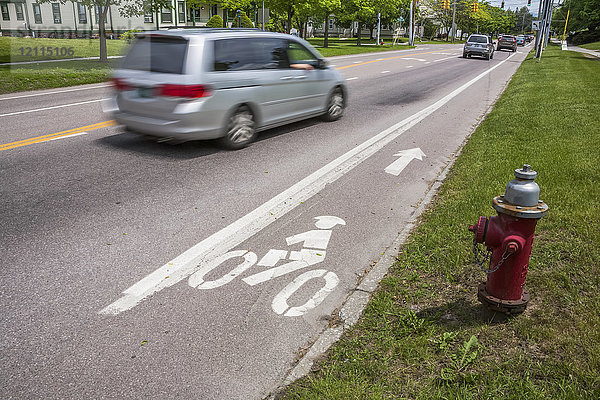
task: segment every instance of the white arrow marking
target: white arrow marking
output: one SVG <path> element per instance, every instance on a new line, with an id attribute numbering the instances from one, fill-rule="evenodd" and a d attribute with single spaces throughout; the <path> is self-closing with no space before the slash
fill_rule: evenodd
<path id="1" fill-rule="evenodd" d="M 385 172 L 393 175 L 398 176 L 402 171 L 410 162 L 412 160 L 416 158 L 420 160 L 426 155 L 419 148 L 414 148 L 412 149 L 406 150 L 398 152 L 393 156 L 399 156 L 400 158 L 395 161 L 387 167 L 385 168 Z"/>

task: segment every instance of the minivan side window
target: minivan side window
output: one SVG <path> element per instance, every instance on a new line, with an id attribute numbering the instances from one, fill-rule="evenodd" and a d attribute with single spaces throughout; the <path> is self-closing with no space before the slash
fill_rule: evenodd
<path id="1" fill-rule="evenodd" d="M 290 65 L 307 64 L 311 65 L 313 67 L 317 67 L 318 63 L 318 59 L 316 56 L 300 43 L 293 41 L 289 41 L 288 53 L 288 57 Z"/>
<path id="2" fill-rule="evenodd" d="M 214 41 L 214 71 L 233 71 L 246 70 L 269 69 L 287 68 L 288 62 L 286 55 L 286 44 L 284 40 L 268 38 L 238 38 L 234 39 L 219 39 Z"/>

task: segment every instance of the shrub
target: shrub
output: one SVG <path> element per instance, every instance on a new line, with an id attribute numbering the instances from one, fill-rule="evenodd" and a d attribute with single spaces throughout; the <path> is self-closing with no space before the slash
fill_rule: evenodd
<path id="1" fill-rule="evenodd" d="M 245 12 L 242 12 L 241 25 L 244 28 L 254 28 L 254 25 L 250 19 L 246 14 Z"/>
<path id="2" fill-rule="evenodd" d="M 144 31 L 140 30 L 133 29 L 123 33 L 120 35 L 120 39 L 125 40 L 129 43 L 135 38 L 135 33 L 142 32 Z"/>
<path id="3" fill-rule="evenodd" d="M 206 23 L 206 27 L 211 28 L 222 28 L 223 26 L 223 19 L 218 15 L 214 15 L 214 16 L 210 18 L 208 22 Z"/>

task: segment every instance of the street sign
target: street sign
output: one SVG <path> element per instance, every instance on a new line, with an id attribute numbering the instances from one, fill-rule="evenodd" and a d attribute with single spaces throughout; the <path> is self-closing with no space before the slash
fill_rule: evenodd
<path id="1" fill-rule="evenodd" d="M 536 20 L 532 21 L 532 30 L 537 31 L 541 30 L 540 29 L 541 21 L 539 20 Z"/>

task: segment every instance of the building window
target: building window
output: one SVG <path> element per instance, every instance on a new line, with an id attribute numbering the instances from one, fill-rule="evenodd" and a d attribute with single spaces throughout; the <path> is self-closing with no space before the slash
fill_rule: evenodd
<path id="1" fill-rule="evenodd" d="M 36 24 L 42 24 L 42 15 L 41 11 L 40 6 L 38 3 L 34 3 L 32 4 L 34 16 L 34 20 Z"/>
<path id="2" fill-rule="evenodd" d="M 185 23 L 185 2 L 183 1 L 178 1 L 178 14 L 179 22 Z"/>
<path id="3" fill-rule="evenodd" d="M 169 9 L 163 8 L 161 11 L 161 22 L 164 23 L 172 23 L 172 16 L 171 9 Z"/>
<path id="4" fill-rule="evenodd" d="M 329 29 L 333 29 L 334 25 L 334 21 L 333 19 L 329 19 L 328 24 L 329 22 Z"/>
<path id="5" fill-rule="evenodd" d="M 17 20 L 24 20 L 23 7 L 22 3 L 15 3 L 15 7 Z"/>
<path id="6" fill-rule="evenodd" d="M 81 3 L 77 3 L 78 15 L 78 17 L 79 23 L 84 24 L 88 23 L 87 22 L 87 14 L 85 6 Z"/>
<path id="7" fill-rule="evenodd" d="M 53 19 L 55 24 L 60 24 L 62 23 L 61 19 L 60 8 L 60 4 L 58 3 L 52 3 L 52 5 Z"/>
<path id="8" fill-rule="evenodd" d="M 10 18 L 8 9 L 8 5 L 7 3 L 4 3 L 0 4 L 2 15 L 2 19 L 7 21 L 11 19 Z"/>

